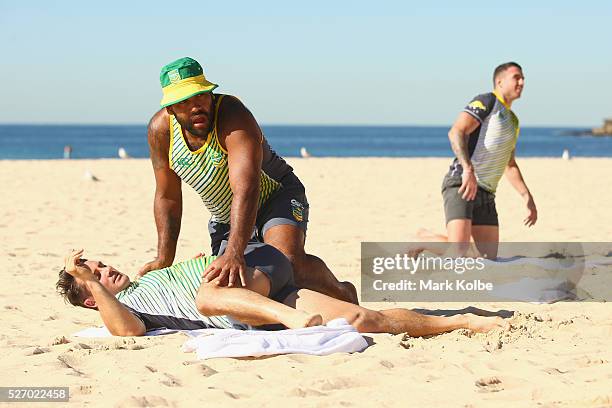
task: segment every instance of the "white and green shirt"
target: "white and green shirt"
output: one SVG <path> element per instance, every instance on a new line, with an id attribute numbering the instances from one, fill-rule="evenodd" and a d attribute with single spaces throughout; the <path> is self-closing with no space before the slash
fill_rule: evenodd
<path id="1" fill-rule="evenodd" d="M 162 269 L 149 272 L 137 281 L 132 283 L 125 289 L 117 294 L 116 298 L 144 323 L 147 330 L 164 327 L 171 329 L 183 329 L 188 330 L 206 328 L 225 328 L 248 329 L 249 326 L 236 321 L 227 316 L 216 316 L 206 317 L 198 312 L 195 299 L 202 280 L 202 275 L 206 267 L 217 257 L 209 256 L 188 260 Z"/>

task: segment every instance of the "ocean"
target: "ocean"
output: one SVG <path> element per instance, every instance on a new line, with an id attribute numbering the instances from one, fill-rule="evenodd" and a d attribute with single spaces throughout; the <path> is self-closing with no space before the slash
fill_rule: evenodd
<path id="1" fill-rule="evenodd" d="M 453 157 L 447 136 L 449 127 L 394 126 L 291 126 L 271 125 L 261 127 L 272 148 L 280 155 L 286 157 L 298 157 L 303 146 L 313 157 Z M 93 158 L 115 158 L 120 147 L 124 148 L 130 157 L 149 158 L 145 125 L 0 125 L 0 159 L 62 159 L 65 145 L 72 146 L 72 158 L 78 159 Z M 561 128 L 527 127 L 522 129 L 517 148 L 517 157 L 560 157 L 564 149 L 568 149 L 572 157 L 612 157 L 612 137 L 575 136 L 571 135 L 583 129 Z"/>

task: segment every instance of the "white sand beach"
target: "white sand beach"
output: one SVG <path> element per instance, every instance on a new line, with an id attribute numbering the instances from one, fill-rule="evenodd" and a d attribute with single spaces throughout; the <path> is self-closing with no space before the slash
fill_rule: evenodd
<path id="1" fill-rule="evenodd" d="M 154 177 L 149 160 L 0 161 L 0 183 L 3 201 L 0 212 L 0 265 L 5 278 L 0 291 L 2 386 L 70 386 L 70 406 L 116 407 L 251 406 L 506 407 L 612 407 L 612 305 L 601 302 L 565 302 L 546 305 L 512 302 L 473 305 L 490 311 L 507 310 L 515 313 L 507 330 L 472 335 L 464 330 L 427 338 L 411 338 L 401 335 L 370 335 L 373 344 L 362 353 L 325 356 L 285 355 L 259 359 L 215 359 L 197 362 L 194 354 L 183 353 L 180 346 L 187 338 L 180 333 L 157 337 L 88 339 L 70 337 L 75 331 L 102 324 L 97 313 L 64 304 L 54 287 L 65 254 L 70 248 L 84 247 L 86 258 L 100 259 L 131 275 L 156 253 L 156 233 L 153 212 Z M 332 158 L 289 159 L 307 189 L 311 209 L 306 249 L 324 259 L 339 279 L 360 283 L 360 242 L 365 241 L 414 241 L 417 228 L 445 231 L 440 186 L 450 159 Z M 524 209 L 521 199 L 503 179 L 497 194 L 501 241 L 611 241 L 612 159 L 517 159 L 538 206 L 539 220 L 534 228 L 523 227 Z M 210 253 L 206 224 L 209 216 L 194 192 L 185 185 L 183 219 L 176 260 L 188 259 L 199 252 Z M 399 307 L 434 309 L 462 309 L 469 303 L 367 304 L 366 308 Z M 590 286 L 607 284 L 612 268 L 587 271 L 584 278 Z M 88 169 L 100 180 L 95 182 L 82 177 Z"/>

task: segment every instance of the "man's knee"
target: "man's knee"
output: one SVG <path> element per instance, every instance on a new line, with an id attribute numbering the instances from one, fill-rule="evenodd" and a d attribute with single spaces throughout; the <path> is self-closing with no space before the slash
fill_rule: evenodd
<path id="1" fill-rule="evenodd" d="M 306 262 L 306 257 L 307 255 L 303 252 L 299 252 L 295 253 L 284 253 L 284 254 L 290 262 L 292 266 L 295 270 L 296 267 L 302 267 Z"/>
<path id="2" fill-rule="evenodd" d="M 245 253 L 245 260 L 247 265 L 251 265 L 256 269 L 253 281 L 248 288 L 266 297 L 274 298 L 278 292 L 280 290 L 287 285 L 294 285 L 294 276 L 292 263 L 279 249 L 267 244 L 250 244 Z"/>
<path id="3" fill-rule="evenodd" d="M 301 281 L 308 272 L 309 257 L 311 256 L 302 251 L 295 253 L 289 253 L 285 255 L 291 264 L 293 270 L 294 276 L 297 281 Z"/>
<path id="4" fill-rule="evenodd" d="M 200 287 L 196 296 L 196 305 L 197 309 L 202 315 L 207 316 L 214 316 L 219 314 L 216 305 L 217 304 L 216 300 L 220 288 L 216 284 L 212 283 L 202 283 Z"/>

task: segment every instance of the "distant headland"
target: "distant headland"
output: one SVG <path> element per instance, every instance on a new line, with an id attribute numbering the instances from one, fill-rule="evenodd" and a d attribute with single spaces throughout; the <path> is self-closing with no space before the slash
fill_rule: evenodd
<path id="1" fill-rule="evenodd" d="M 561 132 L 566 135 L 577 136 L 612 136 L 612 118 L 607 118 L 609 119 L 605 119 L 603 124 L 601 127 L 589 129 L 564 131 L 565 132 Z"/>
<path id="2" fill-rule="evenodd" d="M 612 136 L 612 118 L 604 119 L 604 123 L 602 127 L 598 128 L 593 128 L 591 131 L 592 135 L 597 136 Z"/>

